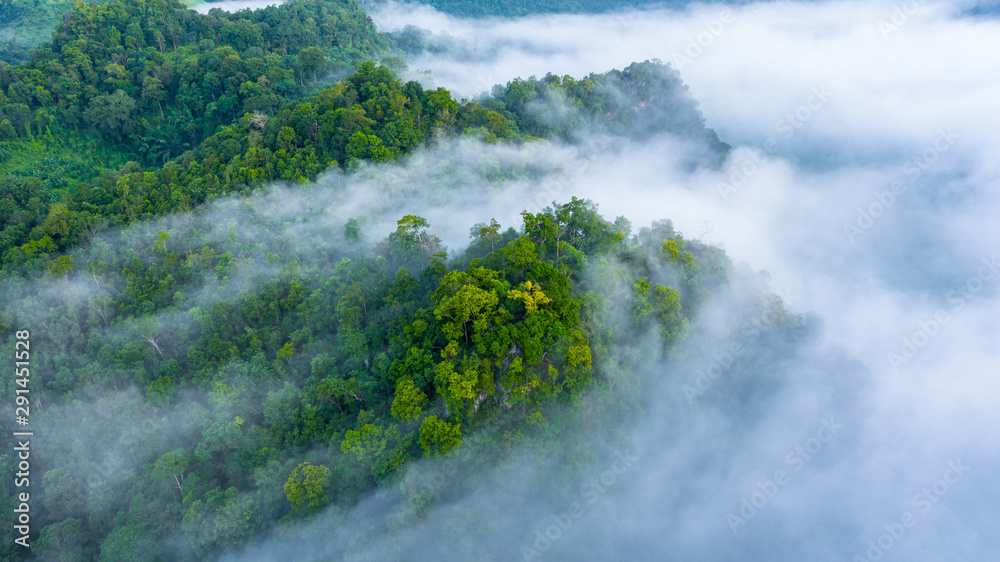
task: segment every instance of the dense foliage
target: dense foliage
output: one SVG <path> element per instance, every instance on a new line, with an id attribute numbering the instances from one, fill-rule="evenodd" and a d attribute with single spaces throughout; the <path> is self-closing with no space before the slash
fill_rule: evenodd
<path id="1" fill-rule="evenodd" d="M 580 134 L 606 133 L 641 140 L 654 135 L 668 133 L 696 141 L 705 148 L 704 160 L 708 163 L 719 163 L 728 153 L 730 146 L 720 141 L 716 133 L 705 127 L 705 121 L 677 71 L 657 61 L 632 64 L 623 70 L 613 70 L 603 74 L 593 74 L 579 80 L 567 75 L 562 77 L 548 74 L 543 78 L 516 79 L 505 86 L 496 85 L 490 97 L 482 102 L 485 107 L 499 111 L 517 124 L 519 131 L 535 136 L 573 141 Z"/>
<path id="2" fill-rule="evenodd" d="M 92 6 L 78 1 L 49 43 L 34 51 L 30 63 L 19 66 L 0 65 L 0 172 L 4 177 L 0 191 L 12 205 L 35 197 L 30 213 L 7 211 L 0 218 L 0 257 L 11 247 L 45 237 L 37 231 L 52 208 L 68 219 L 60 236 L 52 237 L 58 249 L 75 242 L 86 232 L 121 223 L 107 207 L 109 194 L 93 198 L 93 187 L 101 189 L 125 174 L 155 170 L 198 145 L 208 136 L 248 113 L 259 117 L 255 124 L 309 94 L 312 79 L 353 65 L 392 48 L 389 39 L 378 32 L 354 2 L 323 2 L 304 0 L 262 10 L 229 14 L 215 9 L 208 15 L 196 14 L 174 0 L 114 2 Z M 184 202 L 170 206 L 154 201 L 158 213 L 185 208 L 204 199 L 204 192 L 183 195 Z M 330 164 L 326 159 L 301 166 L 315 172 Z M 124 187 L 124 199 L 149 196 Z M 175 187 L 164 190 L 168 198 L 184 191 Z M 187 154 L 187 164 L 202 153 Z"/>
<path id="3" fill-rule="evenodd" d="M 328 169 L 347 179 L 375 164 L 405 163 L 414 151 L 465 136 L 464 144 L 531 143 L 541 137 L 572 143 L 591 133 L 638 139 L 669 132 L 704 146 L 703 162 L 714 163 L 729 149 L 708 129 L 676 73 L 655 61 L 581 79 L 551 76 L 512 81 L 479 100 L 456 100 L 445 88 L 427 89 L 367 59 L 394 51 L 388 37 L 377 33 L 354 1 L 300 0 L 264 10 L 197 15 L 173 0 L 126 0 L 97 4 L 75 3 L 52 39 L 18 67 L 0 63 L 0 333 L 9 346 L 15 329 L 32 329 L 33 408 L 46 429 L 45 445 L 34 454 L 33 555 L 50 560 L 171 560 L 207 558 L 239 548 L 265 531 L 290 527 L 325 510 L 351 508 L 366 494 L 398 485 L 413 518 L 448 494 L 415 490 L 399 480 L 416 459 L 451 459 L 461 450 L 483 464 L 527 443 L 578 464 L 580 453 L 558 437 L 594 388 L 613 388 L 638 361 L 623 350 L 634 341 L 654 341 L 655 354 L 675 354 L 703 300 L 726 284 L 732 267 L 722 251 L 684 238 L 665 220 L 634 232 L 627 219 L 603 219 L 592 202 L 573 198 L 535 213 L 525 212 L 515 229 L 481 215 L 463 252 L 446 249 L 425 218 L 400 216 L 393 232 L 376 231 L 370 215 L 332 214 L 340 200 L 312 182 Z M 486 183 L 502 183 L 510 171 L 484 165 L 477 176 Z M 12 470 L 11 443 L 1 442 L 0 471 Z M 5 539 L 0 554 L 5 560 L 25 554 Z M 21 382 L 7 377 L 2 393 L 12 396 Z M 11 482 L 0 484 L 7 512 Z"/>
<path id="4" fill-rule="evenodd" d="M 7 271 L 47 260 L 48 255 L 84 240 L 104 226 L 123 226 L 140 219 L 191 209 L 204 201 L 235 191 L 244 191 L 274 180 L 306 181 L 338 163 L 348 168 L 354 160 L 386 161 L 402 156 L 436 133 L 445 134 L 480 129 L 488 140 L 514 137 L 513 124 L 503 117 L 474 103 L 459 104 L 443 89 L 427 91 L 414 81 L 403 85 L 388 69 L 365 62 L 357 73 L 305 101 L 286 104 L 272 117 L 259 112 L 245 114 L 237 123 L 225 127 L 194 149 L 158 168 L 146 172 L 134 161 L 62 191 L 59 203 L 51 203 L 42 177 L 7 178 L 0 181 L 0 251 Z"/>
<path id="5" fill-rule="evenodd" d="M 109 237 L 68 256 L 44 274 L 55 289 L 79 296 L 38 307 L 35 282 L 7 282 L 3 288 L 17 305 L 4 311 L 2 331 L 27 323 L 47 325 L 33 336 L 45 388 L 49 424 L 73 429 L 46 442 L 39 551 L 48 557 L 156 560 L 190 558 L 240 544 L 280 519 L 307 516 L 334 502 L 347 506 L 376 485 L 392 481 L 412 458 L 448 455 L 475 429 L 503 418 L 538 421 L 553 404 L 576 400 L 594 378 L 614 376 L 594 369 L 619 341 L 628 341 L 653 328 L 665 350 L 683 338 L 700 294 L 724 284 L 728 266 L 720 251 L 695 244 L 696 258 L 666 222 L 630 237 L 628 221 L 606 222 L 589 202 L 576 199 L 536 214 L 524 213 L 521 228 L 504 230 L 495 222 L 474 226 L 469 250 L 449 262 L 424 218 L 405 216 L 396 230 L 369 251 L 350 220 L 339 234 L 322 220 L 309 245 L 298 243 L 290 227 L 250 204 L 237 203 L 157 225 L 121 231 L 121 241 Z M 502 451 L 533 433 L 519 431 L 488 446 Z"/>
<path id="6" fill-rule="evenodd" d="M 229 14 L 216 9 L 206 16 L 194 13 L 175 0 L 89 4 L 77 1 L 53 35 L 53 41 L 36 50 L 28 64 L 15 67 L 0 65 L 0 138 L 32 137 L 55 125 L 64 133 L 79 128 L 93 131 L 151 162 L 162 162 L 197 144 L 221 125 L 233 121 L 246 111 L 271 113 L 308 80 L 329 69 L 342 68 L 388 50 L 390 42 L 375 31 L 372 21 L 351 1 L 327 2 L 304 0 L 266 9 Z"/>
<path id="7" fill-rule="evenodd" d="M 70 183 L 69 176 L 45 173 L 53 168 L 39 168 L 40 176 L 0 179 L 0 190 L 9 203 L 0 204 L 0 259 L 8 273 L 18 268 L 41 268 L 52 255 L 86 239 L 105 226 L 120 226 L 166 213 L 189 210 L 206 201 L 235 191 L 242 192 L 275 180 L 306 182 L 336 164 L 349 170 L 356 161 L 391 162 L 441 134 L 474 133 L 488 142 L 511 141 L 537 136 L 571 139 L 573 130 L 590 128 L 639 138 L 663 131 L 702 141 L 707 161 L 716 162 L 729 150 L 704 123 L 692 100 L 669 67 L 649 62 L 583 80 L 548 76 L 542 80 L 517 80 L 495 90 L 494 97 L 480 101 L 455 101 L 446 89 L 426 90 L 416 82 L 402 83 L 389 69 L 367 62 L 351 76 L 305 100 L 285 104 L 271 116 L 259 111 L 245 112 L 239 120 L 160 167 L 145 170 L 133 161 L 82 182 Z M 571 104 L 575 111 L 559 111 L 558 122 L 546 118 L 551 104 Z M 63 187 L 55 203 L 54 188 Z M 92 168 L 81 168 L 83 174 L 94 174 Z"/>

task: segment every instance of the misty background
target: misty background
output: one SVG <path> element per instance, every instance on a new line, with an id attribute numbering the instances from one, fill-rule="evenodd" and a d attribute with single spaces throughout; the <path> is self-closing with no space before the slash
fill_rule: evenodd
<path id="1" fill-rule="evenodd" d="M 869 547 L 908 511 L 917 521 L 883 556 L 899 560 L 992 560 L 1000 549 L 992 515 L 996 496 L 997 438 L 996 272 L 986 266 L 998 253 L 997 203 L 1000 58 L 996 20 L 965 15 L 972 2 L 923 2 L 905 6 L 886 2 L 775 3 L 737 6 L 701 5 L 684 12 L 651 10 L 598 16 L 546 16 L 507 21 L 456 20 L 428 9 L 392 5 L 372 15 L 385 30 L 412 24 L 462 46 L 460 51 L 420 55 L 408 61 L 412 71 L 429 71 L 432 82 L 471 96 L 516 77 L 549 73 L 579 76 L 654 57 L 676 65 L 712 129 L 735 148 L 724 172 L 671 173 L 667 147 L 654 142 L 632 147 L 572 177 L 565 193 L 594 199 L 606 216 L 625 215 L 637 225 L 668 216 L 681 232 L 724 247 L 731 258 L 770 272 L 773 287 L 794 295 L 793 309 L 816 314 L 822 335 L 790 361 L 783 388 L 770 395 L 762 417 L 741 418 L 739 408 L 717 410 L 704 403 L 686 404 L 682 390 L 696 375 L 679 371 L 664 381 L 648 417 L 630 435 L 643 456 L 542 559 L 842 560 L 879 555 Z M 567 504 L 536 505 L 545 477 L 536 475 L 521 488 L 479 489 L 464 504 L 493 513 L 526 546 Z M 788 467 L 785 454 L 815 434 L 824 416 L 836 416 L 845 427 L 734 535 L 727 520 L 773 471 Z M 917 333 L 934 331 L 932 318 L 943 311 L 948 319 L 904 365 L 893 359 Z M 970 469 L 939 498 L 932 486 L 958 458 Z M 751 401 L 730 376 L 724 375 L 707 391 Z M 877 218 L 879 196 L 899 181 L 903 190 Z M 490 535 L 468 538 L 487 545 L 500 540 Z M 915 497 L 930 488 L 931 509 Z M 440 533 L 432 518 L 420 535 Z M 825 100 L 813 98 L 815 88 L 827 92 Z M 518 467 L 533 475 L 545 467 Z"/>
<path id="2" fill-rule="evenodd" d="M 1000 549 L 993 518 L 997 486 L 997 310 L 995 262 L 999 237 L 992 211 L 997 208 L 997 138 L 1000 55 L 997 20 L 968 15 L 972 2 L 923 2 L 905 6 L 885 2 L 771 3 L 742 6 L 698 5 L 687 11 L 647 10 L 619 14 L 529 17 L 515 20 L 461 20 L 425 8 L 390 4 L 372 15 L 384 31 L 414 25 L 443 47 L 408 59 L 411 75 L 472 97 L 519 76 L 600 72 L 654 57 L 676 66 L 719 138 L 735 147 L 723 170 L 678 171 L 668 139 L 631 145 L 574 173 L 573 151 L 563 152 L 565 182 L 491 200 L 489 208 L 499 215 L 521 196 L 522 207 L 574 195 L 595 200 L 606 217 L 625 215 L 638 226 L 666 217 L 687 236 L 724 247 L 732 259 L 769 272 L 772 286 L 796 312 L 813 315 L 814 337 L 758 364 L 729 369 L 690 404 L 684 391 L 727 345 L 703 344 L 704 356 L 673 364 L 668 377 L 651 361 L 640 376 L 658 378 L 659 390 L 626 434 L 638 460 L 590 505 L 587 480 L 568 483 L 574 492 L 549 501 L 546 492 L 559 478 L 558 468 L 532 458 L 510 463 L 503 487 L 484 482 L 471 493 L 429 514 L 415 530 L 385 540 L 445 559 L 461 513 L 476 513 L 478 521 L 462 526 L 462 541 L 527 559 L 714 560 L 871 560 L 994 560 Z M 348 515 L 319 520 L 301 536 L 249 549 L 239 557 L 268 558 L 276 548 L 309 558 L 339 552 L 336 529 L 383 507 L 375 498 Z M 781 469 L 789 473 L 787 484 L 740 526 L 729 519 Z M 584 514 L 544 551 L 535 542 L 574 499 L 584 504 Z M 844 426 L 807 461 L 798 453 L 830 418 Z M 953 485 L 933 487 L 953 465 L 969 467 Z M 916 520 L 901 537 L 884 538 L 906 512 Z M 611 470 L 615 457 L 609 452 L 592 474 Z M 373 546 L 356 557 L 377 559 L 386 546 Z M 773 342 L 749 338 L 758 352 Z"/>
<path id="3" fill-rule="evenodd" d="M 625 215 L 637 228 L 665 218 L 688 238 L 724 248 L 735 264 L 732 287 L 704 307 L 682 357 L 660 357 L 647 341 L 634 342 L 621 385 L 601 390 L 571 436 L 593 452 L 583 479 L 534 451 L 516 451 L 498 467 L 454 460 L 415 463 L 399 486 L 348 510 L 334 506 L 302 529 L 278 531 L 225 560 L 313 559 L 450 559 L 647 560 L 994 560 L 1000 558 L 995 506 L 998 493 L 998 314 L 998 174 L 1000 74 L 1000 23 L 974 11 L 976 2 L 883 2 L 772 2 L 741 5 L 699 4 L 683 10 L 650 9 L 603 15 L 547 15 L 512 20 L 451 18 L 424 6 L 385 4 L 371 14 L 382 31 L 417 27 L 432 48 L 408 56 L 409 76 L 471 98 L 518 77 L 600 72 L 655 58 L 676 67 L 712 129 L 734 148 L 720 168 L 686 166 L 691 146 L 667 135 L 636 141 L 590 134 L 579 144 L 539 142 L 518 148 L 456 140 L 416 153 L 403 165 L 365 167 L 353 176 L 330 173 L 307 195 L 280 186 L 250 202 L 271 221 L 298 222 L 284 230 L 290 244 L 323 249 L 322 259 L 337 260 L 339 248 L 324 243 L 351 217 L 364 216 L 366 239 L 373 243 L 388 234 L 401 214 L 424 215 L 449 249 L 463 248 L 471 225 L 495 218 L 505 227 L 519 225 L 519 213 L 577 196 L 593 200 L 607 219 Z M 461 482 L 462 494 L 385 528 L 378 520 L 400 509 L 396 492 L 447 487 Z M 205 212 L 206 236 L 224 236 L 240 226 L 236 201 L 221 201 Z M 748 297 L 754 290 L 781 295 L 792 326 L 775 334 L 770 316 Z M 516 170 L 530 162 L 532 171 L 491 182 L 484 169 Z M 576 503 L 581 514 L 540 540 Z M 636 377 L 656 390 L 645 397 L 630 396 Z M 906 512 L 914 523 L 881 544 Z M 255 270 L 231 276 L 248 281 L 281 273 Z M 617 398 L 643 405 L 631 414 L 614 407 Z M 160 223 L 134 228 L 137 237 L 153 237 Z M 697 377 L 712 368 L 720 375 L 703 389 Z M 80 298 L 82 287 L 43 298 Z M 208 286 L 200 298 L 227 298 Z M 320 210 L 296 220 L 305 205 Z M 734 343 L 746 351 L 729 361 Z M 348 544 L 361 531 L 370 540 Z M 767 500 L 748 509 L 756 493 Z"/>

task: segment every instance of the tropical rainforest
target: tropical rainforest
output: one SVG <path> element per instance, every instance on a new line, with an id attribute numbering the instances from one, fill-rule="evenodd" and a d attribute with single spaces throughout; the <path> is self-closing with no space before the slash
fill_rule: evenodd
<path id="1" fill-rule="evenodd" d="M 294 527 L 330 509 L 345 509 L 387 489 L 405 494 L 404 511 L 386 516 L 381 525 L 404 525 L 462 486 L 413 488 L 406 480 L 408 466 L 459 457 L 482 467 L 526 445 L 577 467 L 583 454 L 560 430 L 599 403 L 623 416 L 642 399 L 642 383 L 632 380 L 634 402 L 612 402 L 610 390 L 640 359 L 623 351 L 629 342 L 650 340 L 664 358 L 683 354 L 690 323 L 708 297 L 728 284 L 735 268 L 722 250 L 681 236 L 667 220 L 635 228 L 626 217 L 603 217 L 593 202 L 571 196 L 522 215 L 518 224 L 500 224 L 489 212 L 453 218 L 470 231 L 463 247 L 447 247 L 427 218 L 403 212 L 383 221 L 371 208 L 352 214 L 340 190 L 354 176 L 405 165 L 414 155 L 451 144 L 512 147 L 582 142 L 585 134 L 640 139 L 667 132 L 702 146 L 691 165 L 715 166 L 730 149 L 708 128 L 676 72 L 656 61 L 577 78 L 551 75 L 514 80 L 475 100 L 398 78 L 407 45 L 378 30 L 353 0 L 299 0 L 261 10 L 196 14 L 175 0 L 119 0 L 89 4 L 76 0 L 47 42 L 0 65 L 0 269 L 3 273 L 0 333 L 11 350 L 20 330 L 31 331 L 31 378 L 4 378 L 4 400 L 30 388 L 32 420 L 44 426 L 31 457 L 31 550 L 15 544 L 10 525 L 4 526 L 3 560 L 195 560 L 236 552 L 264 532 Z M 528 161 L 478 169 L 487 182 L 530 181 L 536 172 Z M 777 298 L 760 292 L 753 306 L 775 320 L 768 329 L 790 333 L 798 329 Z M 15 471 L 14 443 L 4 435 L 0 466 L 5 475 Z M 16 508 L 14 481 L 5 476 L 0 487 L 6 514 Z M 323 214 L 341 204 L 334 220 Z"/>
<path id="2" fill-rule="evenodd" d="M 75 5 L 73 0 L 6 0 L 0 4 L 0 60 L 13 64 L 27 62 L 33 49 L 50 40 L 53 31 L 57 24 L 64 21 L 64 15 L 73 10 Z M 539 13 L 598 12 L 629 6 L 641 6 L 654 3 L 647 0 L 629 0 L 625 1 L 593 0 L 580 1 L 548 0 L 532 2 L 516 2 L 453 0 L 429 0 L 429 4 L 439 10 L 461 16 L 484 16 L 488 15 L 511 16 Z M 333 1 L 331 5 L 342 4 Z M 106 1 L 98 0 L 90 4 Z"/>

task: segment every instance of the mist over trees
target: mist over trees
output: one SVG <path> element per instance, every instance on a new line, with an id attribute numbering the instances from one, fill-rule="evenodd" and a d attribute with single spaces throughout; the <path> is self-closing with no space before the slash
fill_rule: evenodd
<path id="1" fill-rule="evenodd" d="M 474 480 L 414 486 L 413 476 L 461 462 L 463 472 L 481 474 L 527 452 L 564 463 L 570 481 L 580 477 L 605 453 L 569 435 L 590 416 L 605 423 L 597 431 L 626 448 L 623 426 L 641 411 L 654 380 L 642 375 L 652 363 L 678 361 L 691 354 L 692 325 L 709 300 L 737 293 L 740 313 L 765 315 L 767 335 L 794 349 L 810 334 L 810 322 L 791 313 L 755 273 L 733 266 L 723 250 L 681 235 L 667 219 L 635 228 L 627 217 L 604 217 L 592 201 L 569 194 L 502 224 L 482 204 L 476 216 L 454 216 L 470 236 L 449 248 L 435 223 L 404 208 L 473 194 L 484 197 L 559 175 L 533 152 L 580 146 L 595 138 L 639 143 L 665 137 L 688 149 L 687 169 L 716 169 L 731 150 L 706 124 L 676 71 L 656 60 L 579 78 L 551 75 L 514 80 L 473 101 L 396 77 L 407 38 L 380 33 L 356 3 L 301 0 L 261 10 L 197 15 L 174 0 L 121 0 L 103 3 L 76 2 L 51 37 L 19 65 L 0 64 L 0 332 L 12 348 L 17 329 L 32 331 L 34 416 L 45 438 L 34 454 L 32 551 L 19 550 L 4 530 L 3 559 L 190 560 L 235 556 L 271 535 L 296 532 L 381 497 L 388 508 L 345 527 L 333 550 L 338 557 L 382 546 L 386 531 L 413 529 L 431 511 L 472 488 Z M 420 158 L 433 161 L 417 186 L 397 186 Z M 14 468 L 10 436 L 3 436 L 0 469 Z M 18 382 L 5 378 L 4 396 L 14 396 Z M 456 550 L 474 557 L 475 546 L 456 541 Z M 402 544 L 388 541 L 393 557 L 405 557 Z M 458 161 L 464 150 L 478 152 L 479 160 Z"/>
<path id="2" fill-rule="evenodd" d="M 525 142 L 537 136 L 571 142 L 577 129 L 641 140 L 652 134 L 673 134 L 700 147 L 692 161 L 716 166 L 729 150 L 705 124 L 683 85 L 666 65 L 650 62 L 634 64 L 625 70 L 578 81 L 570 77 L 512 82 L 481 101 L 456 100 L 445 89 L 426 90 L 414 80 L 403 84 L 388 68 L 366 61 L 350 76 L 328 89 L 264 110 L 247 108 L 239 119 L 164 164 L 145 167 L 131 159 L 117 167 L 83 166 L 76 155 L 64 166 L 9 170 L 12 176 L 0 181 L 0 192 L 7 193 L 8 209 L 0 219 L 0 257 L 4 267 L 43 268 L 53 254 L 83 241 L 105 226 L 119 226 L 168 213 L 192 209 L 201 203 L 232 192 L 245 192 L 274 181 L 308 182 L 333 165 L 350 170 L 359 162 L 387 162 L 396 160 L 443 135 L 465 134 L 482 138 L 484 142 Z M 10 163 L 20 162 L 37 149 L 38 140 L 18 138 L 6 144 Z M 117 146 L 110 160 L 119 162 L 134 157 L 124 143 Z M 73 147 L 72 140 L 58 139 L 50 144 Z"/>
<path id="3" fill-rule="evenodd" d="M 44 555 L 187 559 L 235 547 L 278 522 L 311 515 L 330 505 L 348 506 L 379 486 L 393 484 L 413 459 L 446 457 L 471 437 L 493 458 L 545 428 L 545 435 L 559 434 L 559 409 L 579 402 L 594 383 L 607 384 L 617 376 L 594 366 L 631 362 L 617 355 L 620 344 L 652 332 L 665 352 L 681 343 L 701 300 L 727 283 L 728 262 L 719 250 L 686 242 L 665 221 L 631 235 L 627 221 L 608 222 L 586 201 L 575 199 L 537 214 L 526 213 L 517 229 L 484 223 L 471 228 L 471 246 L 450 260 L 425 219 L 402 216 L 395 231 L 372 246 L 357 237 L 350 225 L 307 220 L 279 221 L 264 201 L 253 198 L 196 213 L 190 218 L 128 229 L 118 245 L 101 240 L 73 254 L 73 272 L 5 283 L 4 326 L 46 325 L 33 336 L 42 352 L 38 368 L 54 374 L 44 380 L 45 423 L 52 433 L 44 453 L 43 529 L 37 547 Z M 514 433 L 480 442 L 479 434 L 529 423 Z M 37 283 L 51 284 L 53 290 L 38 301 Z M 309 245 L 296 241 L 308 231 Z"/>

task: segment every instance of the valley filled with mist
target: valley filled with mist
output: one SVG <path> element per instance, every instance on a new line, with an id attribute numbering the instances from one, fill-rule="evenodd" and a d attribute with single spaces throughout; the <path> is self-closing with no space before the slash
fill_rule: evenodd
<path id="1" fill-rule="evenodd" d="M 975 1 L 547 2 L 293 0 L 289 2 L 112 0 L 5 5 L 0 27 L 0 333 L 12 372 L 2 385 L 3 560 L 498 560 L 990 561 L 1000 558 L 1000 535 L 993 524 L 1000 466 L 999 354 L 1000 210 L 1000 28 L 996 3 Z"/>

